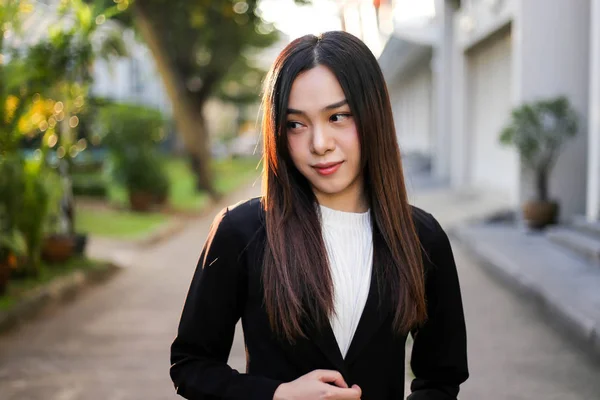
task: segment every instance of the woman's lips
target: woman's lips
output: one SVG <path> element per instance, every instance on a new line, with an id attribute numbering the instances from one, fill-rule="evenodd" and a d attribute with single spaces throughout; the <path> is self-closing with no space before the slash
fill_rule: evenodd
<path id="1" fill-rule="evenodd" d="M 338 162 L 336 163 L 318 164 L 312 167 L 319 173 L 319 174 L 325 176 L 330 175 L 336 172 L 342 164 L 344 162 Z"/>

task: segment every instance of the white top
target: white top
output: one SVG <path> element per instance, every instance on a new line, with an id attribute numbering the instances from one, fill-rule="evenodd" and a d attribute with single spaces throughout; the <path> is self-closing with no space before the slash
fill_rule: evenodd
<path id="1" fill-rule="evenodd" d="M 329 259 L 334 292 L 334 306 L 335 314 L 329 319 L 342 355 L 345 358 L 363 311 L 369 293 L 373 254 L 372 227 L 371 223 L 370 212 L 360 213 L 343 212 L 320 206 L 323 237 Z"/>

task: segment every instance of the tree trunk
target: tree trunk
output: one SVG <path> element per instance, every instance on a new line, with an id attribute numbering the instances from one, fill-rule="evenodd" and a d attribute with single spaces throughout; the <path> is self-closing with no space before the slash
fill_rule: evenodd
<path id="1" fill-rule="evenodd" d="M 205 139 L 201 145 L 200 154 L 194 153 L 190 154 L 190 160 L 192 169 L 196 175 L 196 186 L 197 190 L 203 190 L 208 192 L 214 198 L 218 197 L 218 194 L 214 188 L 213 184 L 211 167 L 210 162 L 211 158 L 209 140 Z M 205 120 L 200 109 L 196 116 L 197 125 L 196 129 L 202 132 L 207 132 Z"/>
<path id="2" fill-rule="evenodd" d="M 536 186 L 537 190 L 538 200 L 543 201 L 548 201 L 548 172 L 546 168 L 541 168 L 536 171 Z"/>
<path id="3" fill-rule="evenodd" d="M 175 120 L 178 130 L 182 137 L 184 145 L 192 161 L 192 168 L 197 178 L 197 189 L 206 191 L 213 197 L 218 196 L 213 185 L 211 169 L 211 159 L 208 134 L 202 113 L 204 102 L 193 98 L 184 85 L 184 78 L 179 73 L 171 61 L 165 48 L 161 41 L 161 34 L 138 2 L 134 2 L 134 8 L 136 25 L 153 55 L 158 71 L 162 78 L 165 88 L 170 99 Z"/>

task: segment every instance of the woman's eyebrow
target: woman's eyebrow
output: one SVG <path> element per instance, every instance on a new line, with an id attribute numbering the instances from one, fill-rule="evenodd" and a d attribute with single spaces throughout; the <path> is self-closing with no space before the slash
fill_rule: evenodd
<path id="1" fill-rule="evenodd" d="M 326 106 L 321 110 L 324 111 L 335 109 L 347 104 L 347 99 L 344 99 L 340 101 Z M 289 108 L 287 110 L 287 114 L 294 114 L 305 115 L 305 112 L 300 110 Z"/>

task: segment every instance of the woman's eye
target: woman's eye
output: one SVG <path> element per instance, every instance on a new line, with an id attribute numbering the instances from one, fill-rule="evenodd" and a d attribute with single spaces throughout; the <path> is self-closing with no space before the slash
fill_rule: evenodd
<path id="1" fill-rule="evenodd" d="M 298 122 L 292 121 L 288 121 L 286 125 L 287 129 L 296 129 L 301 127 L 302 125 Z"/>
<path id="2" fill-rule="evenodd" d="M 340 122 L 346 120 L 346 119 L 351 117 L 351 114 L 345 113 L 339 113 L 331 116 L 330 119 L 333 122 Z"/>

